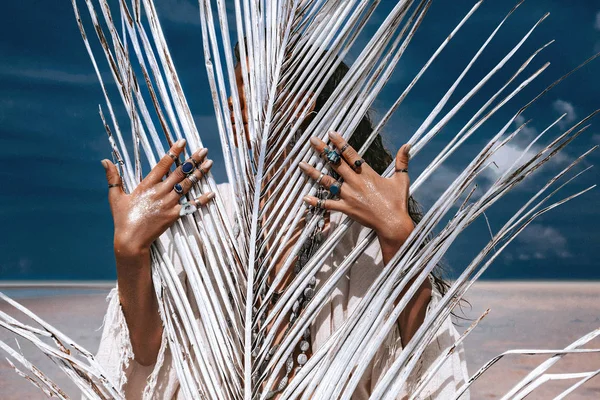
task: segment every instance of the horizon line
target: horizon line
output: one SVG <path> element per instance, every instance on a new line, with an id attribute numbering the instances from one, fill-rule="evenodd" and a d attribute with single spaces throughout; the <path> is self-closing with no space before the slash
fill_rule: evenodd
<path id="1" fill-rule="evenodd" d="M 116 280 L 91 280 L 87 281 L 83 280 L 12 280 L 0 281 L 0 288 L 12 289 L 17 288 L 87 288 L 91 289 L 96 288 L 100 289 L 111 288 L 115 286 L 117 281 Z M 600 280 L 572 279 L 543 279 L 539 280 L 531 279 L 480 279 L 474 283 L 514 284 L 529 284 L 533 283 L 554 284 L 571 284 L 575 283 L 584 284 L 600 284 Z"/>

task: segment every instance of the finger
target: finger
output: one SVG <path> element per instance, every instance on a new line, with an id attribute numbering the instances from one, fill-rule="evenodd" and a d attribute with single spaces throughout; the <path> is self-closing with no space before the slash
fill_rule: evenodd
<path id="1" fill-rule="evenodd" d="M 201 196 L 193 200 L 193 201 L 196 206 L 197 207 L 201 207 L 206 205 L 215 197 L 215 193 L 213 192 L 209 192 Z"/>
<path id="2" fill-rule="evenodd" d="M 122 179 L 120 175 L 116 166 L 110 161 L 104 158 L 101 162 L 105 170 L 107 182 L 110 185 L 120 185 L 113 187 L 109 187 L 109 191 L 108 195 L 109 203 L 112 205 L 114 201 L 116 201 L 120 195 L 124 194 L 122 187 Z"/>
<path id="3" fill-rule="evenodd" d="M 364 168 L 370 168 L 360 156 L 354 148 L 348 144 L 342 136 L 336 132 L 330 132 L 329 135 L 331 141 L 335 146 L 336 148 L 340 150 L 341 154 L 344 159 L 352 169 L 356 172 L 360 172 Z"/>
<path id="4" fill-rule="evenodd" d="M 395 161 L 395 171 L 394 178 L 400 183 L 402 192 L 404 193 L 407 204 L 406 205 L 408 210 L 408 200 L 409 196 L 410 180 L 408 172 L 408 168 L 410 155 L 410 144 L 406 144 L 401 147 L 397 153 Z"/>
<path id="5" fill-rule="evenodd" d="M 206 160 L 199 168 L 195 170 L 184 179 L 180 182 L 175 184 L 173 187 L 173 192 L 177 198 L 178 198 L 184 195 L 197 183 L 207 174 L 213 164 L 213 160 Z"/>
<path id="6" fill-rule="evenodd" d="M 319 181 L 319 184 L 328 189 L 336 182 L 337 182 L 332 176 L 324 174 L 315 168 L 304 162 L 300 162 L 299 167 L 305 174 L 315 181 Z M 321 177 L 322 173 L 324 175 Z"/>
<path id="7" fill-rule="evenodd" d="M 171 167 L 174 162 L 174 158 L 169 155 L 169 153 L 173 155 L 177 159 L 183 150 L 184 150 L 186 143 L 185 139 L 179 139 L 171 148 L 168 153 L 163 156 L 156 165 L 150 172 L 144 180 L 152 184 L 155 184 L 161 181 L 164 175 L 168 173 Z"/>
<path id="8" fill-rule="evenodd" d="M 320 208 L 327 210 L 333 211 L 337 211 L 341 212 L 346 213 L 347 208 L 346 203 L 342 200 L 334 200 L 326 199 L 321 201 Z M 319 199 L 313 196 L 306 196 L 302 199 L 306 204 L 313 207 L 318 207 Z"/>
<path id="9" fill-rule="evenodd" d="M 193 171 L 196 165 L 200 165 L 204 160 L 209 150 L 205 148 L 201 148 L 196 151 L 188 160 L 178 167 L 164 180 L 165 186 L 167 190 L 171 190 L 173 186 L 177 183 L 181 182 L 187 175 L 186 171 Z"/>
<path id="10" fill-rule="evenodd" d="M 193 200 L 189 203 L 183 204 L 177 204 L 174 208 L 174 213 L 177 217 L 191 213 L 196 211 L 206 204 L 215 197 L 215 192 L 209 192 Z M 195 208 L 189 209 L 189 205 L 191 205 Z M 185 211 L 182 213 L 182 209 Z M 188 213 L 185 213 L 186 209 Z"/>
<path id="11" fill-rule="evenodd" d="M 334 169 L 337 173 L 345 179 L 351 178 L 353 171 L 343 158 L 340 157 L 340 162 L 336 165 L 332 163 L 329 163 Z M 323 150 L 328 147 L 322 140 L 317 137 L 312 137 L 310 140 L 311 145 L 321 157 L 327 160 Z"/>
<path id="12" fill-rule="evenodd" d="M 409 160 L 410 154 L 409 156 L 411 145 L 409 144 L 404 144 L 399 150 L 396 156 L 395 165 L 395 167 L 396 171 L 406 169 L 408 169 Z"/>

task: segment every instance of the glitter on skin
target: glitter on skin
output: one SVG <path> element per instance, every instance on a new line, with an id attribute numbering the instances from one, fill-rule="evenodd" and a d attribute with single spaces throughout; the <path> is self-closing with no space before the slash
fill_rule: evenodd
<path id="1" fill-rule="evenodd" d="M 162 199 L 156 200 L 153 199 L 156 192 L 156 188 L 151 188 L 146 191 L 140 196 L 136 198 L 135 202 L 132 207 L 128 216 L 129 222 L 131 224 L 135 224 L 141 221 L 144 216 L 153 215 L 158 214 L 161 210 L 163 201 Z"/>

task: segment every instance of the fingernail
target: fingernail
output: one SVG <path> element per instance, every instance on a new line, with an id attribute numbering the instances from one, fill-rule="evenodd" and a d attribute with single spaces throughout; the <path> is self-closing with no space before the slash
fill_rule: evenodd
<path id="1" fill-rule="evenodd" d="M 329 137 L 333 139 L 337 139 L 341 137 L 340 136 L 337 132 L 333 131 L 332 131 L 330 132 L 329 133 Z"/>
<path id="2" fill-rule="evenodd" d="M 106 171 L 107 168 L 108 170 L 108 160 L 104 159 L 102 161 L 101 159 L 101 163 Z"/>
<path id="3" fill-rule="evenodd" d="M 215 193 L 214 192 L 210 192 L 207 194 L 207 198 L 210 200 L 214 198 L 215 197 Z"/>
<path id="4" fill-rule="evenodd" d="M 205 167 L 206 169 L 211 168 L 213 164 L 213 160 L 207 160 L 205 163 Z"/>
<path id="5" fill-rule="evenodd" d="M 184 148 L 186 143 L 186 140 L 185 139 L 181 139 L 177 141 L 175 145 L 176 145 L 176 147 L 180 148 Z"/>
<path id="6" fill-rule="evenodd" d="M 307 164 L 304 162 L 301 162 L 299 163 L 299 167 L 302 171 L 306 171 L 308 168 L 308 164 Z"/>
<path id="7" fill-rule="evenodd" d="M 319 145 L 320 143 L 320 139 L 316 137 L 314 137 L 314 136 L 310 138 L 310 143 L 314 145 Z"/>
<path id="8" fill-rule="evenodd" d="M 304 196 L 306 197 L 303 197 L 303 201 L 307 203 L 311 200 L 310 199 L 308 196 Z"/>

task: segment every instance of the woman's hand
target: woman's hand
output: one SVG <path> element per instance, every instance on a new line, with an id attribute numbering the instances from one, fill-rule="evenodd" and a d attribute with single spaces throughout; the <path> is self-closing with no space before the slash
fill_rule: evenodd
<path id="1" fill-rule="evenodd" d="M 332 143 L 339 149 L 344 149 L 339 165 L 331 164 L 336 171 L 343 179 L 343 183 L 340 187 L 339 200 L 325 200 L 321 205 L 324 209 L 341 211 L 357 222 L 374 230 L 377 234 L 381 247 L 384 265 L 388 263 L 403 244 L 414 229 L 414 225 L 408 211 L 409 187 L 408 165 L 410 145 L 403 145 L 396 155 L 395 164 L 396 173 L 391 178 L 383 178 L 364 162 L 359 161 L 360 166 L 354 163 L 361 159 L 355 150 L 338 134 L 334 132 L 329 135 Z M 402 345 L 406 346 L 424 320 L 427 306 L 431 298 L 432 288 L 430 280 L 426 279 L 417 290 L 398 318 Z M 318 180 L 321 174 L 318 170 L 305 163 L 301 163 L 300 168 L 314 180 Z M 323 151 L 327 146 L 319 139 L 313 136 L 310 143 L 318 153 L 324 155 Z M 324 175 L 320 182 L 324 187 L 329 188 L 336 182 L 332 176 Z M 406 293 L 415 280 L 416 275 L 395 300 L 395 306 Z M 319 199 L 308 195 L 304 201 L 315 207 Z"/>
<path id="2" fill-rule="evenodd" d="M 207 149 L 199 149 L 185 163 L 178 167 L 163 181 L 163 177 L 170 171 L 170 167 L 182 152 L 186 143 L 183 138 L 175 144 L 170 150 L 157 164 L 131 194 L 126 194 L 122 189 L 122 182 L 116 166 L 108 160 L 102 160 L 109 185 L 120 185 L 109 187 L 109 201 L 114 222 L 114 243 L 116 255 L 125 257 L 134 256 L 147 251 L 152 243 L 174 223 L 180 216 L 181 205 L 179 203 L 179 198 L 190 190 L 192 182 L 183 171 L 181 167 L 191 168 L 197 166 L 190 175 L 194 175 L 199 181 L 212 165 L 212 160 L 205 160 Z M 195 200 L 197 206 L 205 205 L 208 201 L 214 197 L 214 193 L 210 192 Z M 174 189 L 175 184 L 180 185 L 181 193 L 177 193 Z"/>
<path id="3" fill-rule="evenodd" d="M 410 182 L 407 170 L 408 166 L 410 145 L 404 145 L 398 152 L 396 158 L 396 173 L 390 178 L 382 177 L 360 158 L 359 154 L 338 134 L 333 132 L 329 135 L 332 142 L 337 149 L 343 149 L 339 164 L 330 163 L 343 180 L 337 200 L 326 199 L 321 206 L 326 209 L 342 212 L 357 222 L 375 231 L 382 245 L 382 250 L 391 245 L 397 249 L 408 237 L 414 228 L 413 222 L 408 212 L 409 187 Z M 303 162 L 299 166 L 306 174 L 314 180 L 318 179 L 321 173 L 313 167 Z M 323 157 L 326 144 L 314 136 L 311 140 L 312 147 Z M 326 174 L 319 183 L 328 189 L 336 183 L 335 179 Z M 312 206 L 317 206 L 318 198 L 306 195 L 305 202 Z"/>

